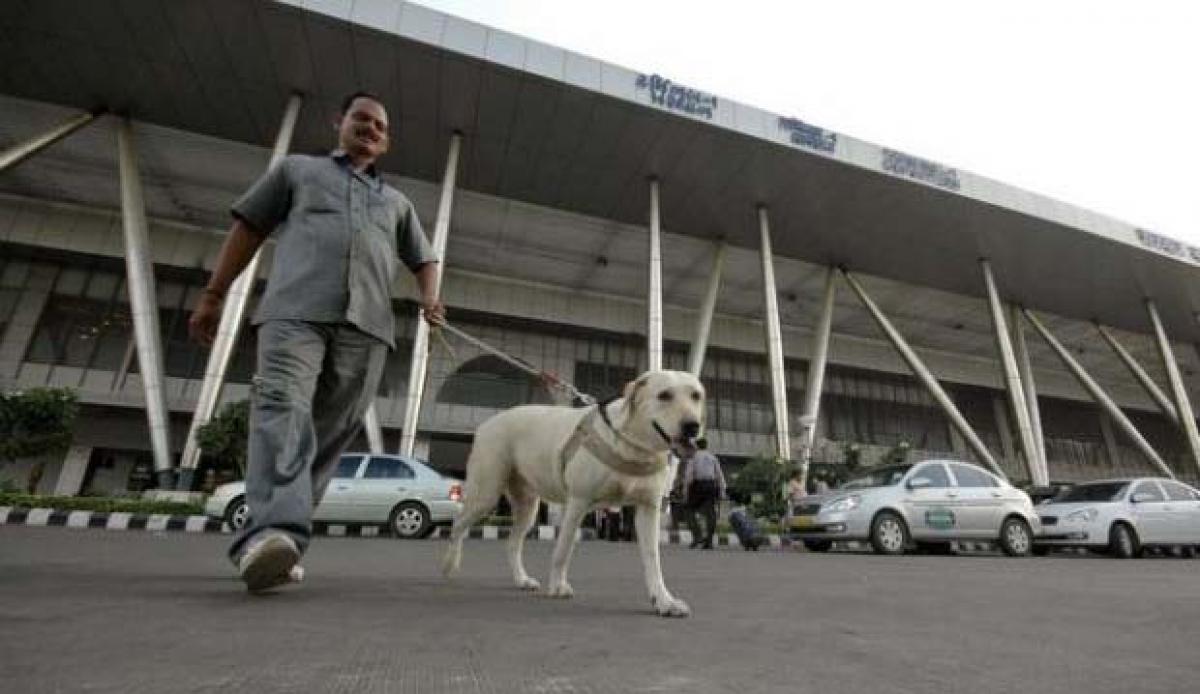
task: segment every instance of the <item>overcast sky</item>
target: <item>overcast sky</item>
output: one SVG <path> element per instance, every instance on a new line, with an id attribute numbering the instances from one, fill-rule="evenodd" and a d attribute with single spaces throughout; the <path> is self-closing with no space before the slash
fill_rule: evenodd
<path id="1" fill-rule="evenodd" d="M 713 1 L 630 0 L 418 0 L 422 4 L 639 71 L 658 74 L 693 87 L 989 177 L 1200 245 L 1200 3 L 1184 0 L 1111 1 L 1107 0 L 945 0 Z"/>

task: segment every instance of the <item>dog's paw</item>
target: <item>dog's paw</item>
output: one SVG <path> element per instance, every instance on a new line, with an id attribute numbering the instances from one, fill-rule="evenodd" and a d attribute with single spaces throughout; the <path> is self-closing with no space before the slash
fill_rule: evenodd
<path id="1" fill-rule="evenodd" d="M 524 591 L 536 591 L 540 590 L 540 584 L 536 579 L 526 576 L 516 581 L 517 588 Z"/>
<path id="2" fill-rule="evenodd" d="M 658 615 L 662 617 L 689 617 L 691 612 L 689 607 L 683 600 L 669 596 L 664 599 L 652 597 L 651 601 Z"/>
<path id="3" fill-rule="evenodd" d="M 574 594 L 573 588 L 565 580 L 555 585 L 551 586 L 547 592 L 547 596 L 552 598 L 567 599 L 572 598 Z"/>

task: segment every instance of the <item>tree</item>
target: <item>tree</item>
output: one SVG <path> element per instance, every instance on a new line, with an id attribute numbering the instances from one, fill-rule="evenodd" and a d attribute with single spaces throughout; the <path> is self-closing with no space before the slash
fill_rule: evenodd
<path id="1" fill-rule="evenodd" d="M 224 406 L 217 415 L 197 431 L 197 442 L 204 453 L 216 459 L 220 465 L 233 467 L 244 478 L 247 458 L 248 424 L 250 403 L 247 399 Z"/>
<path id="2" fill-rule="evenodd" d="M 785 503 L 783 497 L 783 486 L 787 468 L 782 461 L 772 457 L 762 456 L 753 459 L 743 467 L 729 485 L 730 498 L 740 499 L 749 504 L 754 515 L 763 516 L 781 516 L 785 509 Z"/>
<path id="3" fill-rule="evenodd" d="M 38 458 L 31 469 L 27 487 L 28 493 L 34 493 L 45 469 L 45 456 L 65 453 L 70 446 L 73 435 L 73 425 L 79 409 L 77 395 L 73 390 L 61 388 L 37 388 L 0 395 L 0 461 L 11 462 L 24 458 Z"/>

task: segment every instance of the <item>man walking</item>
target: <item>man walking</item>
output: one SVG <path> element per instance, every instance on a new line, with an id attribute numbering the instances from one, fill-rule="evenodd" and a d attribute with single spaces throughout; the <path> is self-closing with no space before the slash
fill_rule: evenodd
<path id="1" fill-rule="evenodd" d="M 257 371 L 253 379 L 246 489 L 251 518 L 228 551 L 249 591 L 264 591 L 295 579 L 299 561 L 311 538 L 311 512 L 323 495 L 345 447 L 359 434 L 363 415 L 376 393 L 388 350 L 395 347 L 391 289 L 401 260 L 416 275 L 425 320 L 440 323 L 445 311 L 435 295 L 436 261 L 410 200 L 382 181 L 374 163 L 389 147 L 388 115 L 377 97 L 361 91 L 346 98 L 335 125 L 339 147 L 327 156 L 290 155 L 266 173 L 232 207 L 234 222 L 188 327 L 194 340 L 210 345 L 218 327 L 225 293 L 270 234 L 278 241 L 264 297 L 252 321 L 258 330 Z"/>
<path id="2" fill-rule="evenodd" d="M 702 438 L 697 441 L 698 449 L 688 462 L 684 478 L 684 486 L 688 511 L 688 523 L 693 539 L 690 548 L 712 549 L 717 517 L 716 503 L 726 496 L 726 483 L 718 458 L 707 450 L 707 440 Z M 702 538 L 696 519 L 698 513 L 705 517 L 705 530 Z"/>

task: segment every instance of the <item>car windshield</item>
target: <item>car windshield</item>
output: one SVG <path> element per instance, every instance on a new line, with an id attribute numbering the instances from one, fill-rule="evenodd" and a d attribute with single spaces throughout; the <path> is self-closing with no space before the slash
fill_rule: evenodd
<path id="1" fill-rule="evenodd" d="M 1077 485 L 1066 491 L 1055 500 L 1059 502 L 1105 502 L 1118 500 L 1130 484 L 1126 482 L 1103 482 Z"/>
<path id="2" fill-rule="evenodd" d="M 850 480 L 841 487 L 845 489 L 854 489 L 875 487 L 892 486 L 898 484 L 913 465 L 891 465 L 874 469 Z"/>

